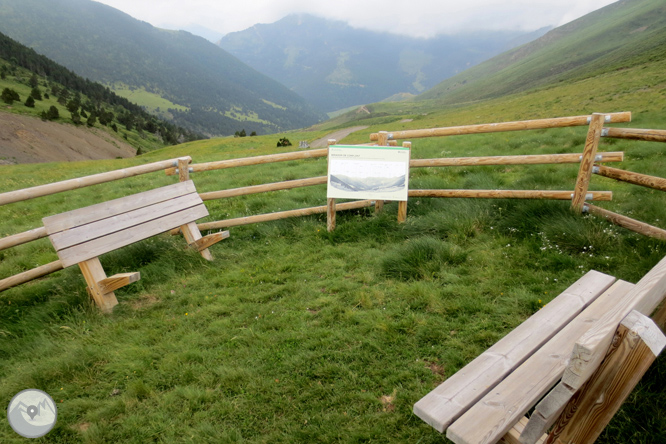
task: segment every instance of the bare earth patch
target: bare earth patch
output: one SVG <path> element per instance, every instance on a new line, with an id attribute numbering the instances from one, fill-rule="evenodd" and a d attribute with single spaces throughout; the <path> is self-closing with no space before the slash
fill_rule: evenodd
<path id="1" fill-rule="evenodd" d="M 136 153 L 136 149 L 124 142 L 114 138 L 101 129 L 93 128 L 91 129 L 53 122 L 46 122 L 36 118 L 5 113 L 0 113 L 0 165 L 6 164 L 91 160 L 133 157 Z"/>

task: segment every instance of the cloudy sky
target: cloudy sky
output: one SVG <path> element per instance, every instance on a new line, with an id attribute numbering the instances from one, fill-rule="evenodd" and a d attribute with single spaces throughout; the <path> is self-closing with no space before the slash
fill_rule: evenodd
<path id="1" fill-rule="evenodd" d="M 99 0 L 95 0 L 126 12 L 135 18 L 148 22 L 155 26 L 170 29 L 191 29 L 196 25 L 212 30 L 221 35 L 246 29 L 257 23 L 272 23 L 292 13 L 307 13 L 327 18 L 345 21 L 353 27 L 385 31 L 419 37 L 429 37 L 439 34 L 449 34 L 464 30 L 492 29 L 533 30 L 546 26 L 558 26 L 616 1 L 612 0 L 326 0 Z"/>

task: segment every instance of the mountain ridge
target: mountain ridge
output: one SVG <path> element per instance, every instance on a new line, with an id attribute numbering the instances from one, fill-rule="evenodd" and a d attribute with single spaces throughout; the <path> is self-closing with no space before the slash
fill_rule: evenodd
<path id="1" fill-rule="evenodd" d="M 417 38 L 353 28 L 344 22 L 326 19 L 307 14 L 291 14 L 271 24 L 257 24 L 245 30 L 228 34 L 219 41 L 220 46 L 259 71 L 276 79 L 324 111 L 330 112 L 356 105 L 377 102 L 398 94 L 419 94 L 443 80 L 510 47 L 521 44 L 525 38 L 531 39 L 543 34 L 546 29 L 528 33 L 515 31 L 479 32 L 450 36 L 442 35 L 429 39 Z"/>
<path id="2" fill-rule="evenodd" d="M 169 110 L 174 122 L 189 129 L 209 135 L 229 135 L 243 128 L 247 131 L 263 134 L 308 126 L 324 118 L 303 99 L 284 86 L 244 64 L 238 59 L 207 40 L 184 31 L 174 31 L 159 29 L 108 6 L 88 0 L 0 0 L 0 31 L 83 76 L 111 86 L 119 82 L 135 88 L 142 88 L 188 110 L 184 111 L 175 108 Z"/>

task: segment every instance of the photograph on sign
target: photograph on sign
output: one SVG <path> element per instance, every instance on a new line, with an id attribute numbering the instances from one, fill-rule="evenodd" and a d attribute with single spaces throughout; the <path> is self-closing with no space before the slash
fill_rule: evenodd
<path id="1" fill-rule="evenodd" d="M 334 145 L 329 148 L 328 198 L 371 199 L 381 200 L 406 201 L 408 193 L 409 165 L 410 154 L 409 149 L 400 147 L 381 147 L 359 146 Z"/>

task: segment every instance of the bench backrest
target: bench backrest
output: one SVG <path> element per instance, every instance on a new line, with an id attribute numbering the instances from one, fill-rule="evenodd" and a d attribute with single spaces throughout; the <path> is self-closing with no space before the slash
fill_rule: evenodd
<path id="1" fill-rule="evenodd" d="M 44 218 L 43 223 L 61 261 L 63 267 L 67 267 L 194 221 L 209 214 L 198 194 L 192 181 L 190 180 L 67 212 Z"/>

